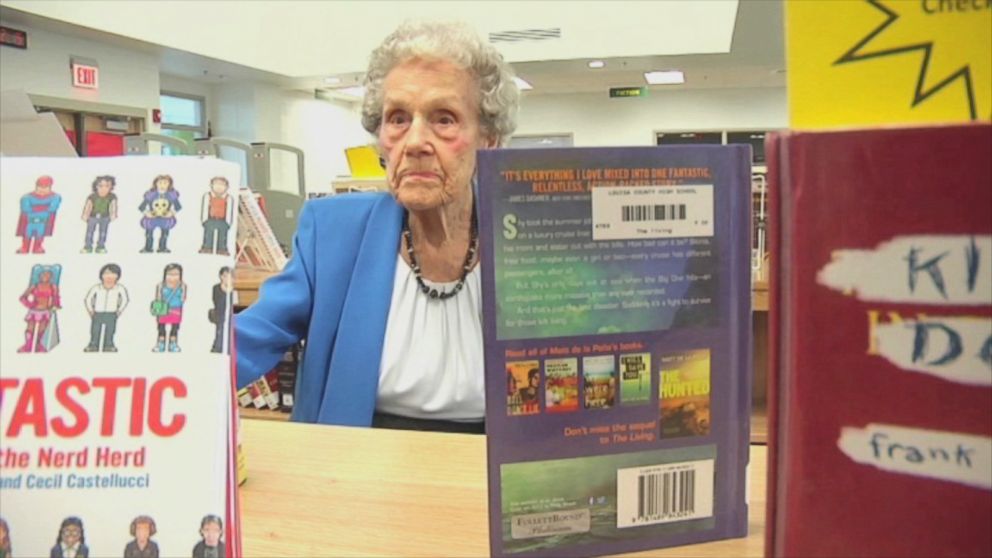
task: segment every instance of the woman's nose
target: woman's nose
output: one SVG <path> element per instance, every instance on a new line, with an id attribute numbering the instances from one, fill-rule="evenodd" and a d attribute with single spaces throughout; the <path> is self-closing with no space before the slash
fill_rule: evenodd
<path id="1" fill-rule="evenodd" d="M 431 132 L 429 124 L 424 118 L 417 116 L 412 119 L 406 135 L 406 150 L 409 155 L 420 155 L 432 152 L 433 147 L 431 143 Z"/>

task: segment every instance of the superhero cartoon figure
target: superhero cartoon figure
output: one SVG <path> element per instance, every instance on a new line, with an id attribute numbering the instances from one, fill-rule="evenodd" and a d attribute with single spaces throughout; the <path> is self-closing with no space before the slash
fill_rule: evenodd
<path id="1" fill-rule="evenodd" d="M 61 196 L 52 190 L 53 184 L 53 177 L 45 175 L 37 178 L 34 191 L 21 197 L 20 204 L 20 216 L 18 222 L 16 235 L 22 237 L 22 246 L 16 253 L 23 254 L 30 252 L 38 254 L 45 253 L 43 246 L 44 238 L 52 235 L 57 211 L 61 203 Z"/>
<path id="2" fill-rule="evenodd" d="M 61 307 L 59 285 L 62 266 L 58 264 L 52 265 L 35 264 L 32 268 L 30 282 L 28 287 L 19 300 L 28 310 L 25 320 L 26 324 L 24 345 L 17 350 L 21 353 L 32 352 L 41 353 L 49 351 L 59 343 L 59 334 L 57 318 L 57 312 Z"/>
<path id="3" fill-rule="evenodd" d="M 176 225 L 176 212 L 182 209 L 179 199 L 179 192 L 174 188 L 172 176 L 166 175 L 159 175 L 153 181 L 151 188 L 145 192 L 142 202 L 138 209 L 144 213 L 140 224 L 145 231 L 145 245 L 141 252 L 148 253 L 153 251 L 154 235 L 155 228 L 160 231 L 157 252 L 168 253 L 167 243 L 170 230 Z"/>

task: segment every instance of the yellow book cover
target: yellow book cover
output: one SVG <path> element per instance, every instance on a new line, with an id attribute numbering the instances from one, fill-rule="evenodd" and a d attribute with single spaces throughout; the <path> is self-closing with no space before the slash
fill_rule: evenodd
<path id="1" fill-rule="evenodd" d="M 992 2 L 985 0 L 861 0 L 807 1 L 790 0 L 785 6 L 787 79 L 791 128 L 805 129 L 890 124 L 933 123 L 992 120 Z"/>

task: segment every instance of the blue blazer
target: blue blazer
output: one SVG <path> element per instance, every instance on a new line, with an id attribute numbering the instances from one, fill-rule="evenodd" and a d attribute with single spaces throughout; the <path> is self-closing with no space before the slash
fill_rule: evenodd
<path id="1" fill-rule="evenodd" d="M 375 409 L 382 349 L 391 299 L 404 210 L 386 193 L 337 195 L 307 202 L 301 210 L 291 258 L 282 272 L 266 281 L 261 287 L 259 300 L 235 317 L 234 321 L 237 356 L 238 388 L 250 383 L 274 367 L 291 345 L 306 338 L 306 350 L 297 383 L 292 420 L 305 422 L 369 427 Z"/>

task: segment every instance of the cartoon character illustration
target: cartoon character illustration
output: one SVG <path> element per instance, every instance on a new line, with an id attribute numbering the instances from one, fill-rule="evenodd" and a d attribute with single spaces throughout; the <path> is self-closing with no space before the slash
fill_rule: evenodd
<path id="1" fill-rule="evenodd" d="M 50 553 L 50 558 L 89 558 L 89 550 L 85 543 L 85 534 L 83 524 L 81 519 L 77 517 L 67 517 L 62 521 L 56 541 Z"/>
<path id="2" fill-rule="evenodd" d="M 182 209 L 179 199 L 179 192 L 174 188 L 172 176 L 167 175 L 159 175 L 153 181 L 152 187 L 144 194 L 142 203 L 138 206 L 144 215 L 141 221 L 141 226 L 145 231 L 146 243 L 141 253 L 149 253 L 153 251 L 154 235 L 155 228 L 160 231 L 157 252 L 168 253 L 167 243 L 170 230 L 176 225 L 176 213 Z"/>
<path id="3" fill-rule="evenodd" d="M 41 353 L 49 351 L 59 344 L 59 334 L 57 316 L 57 312 L 61 307 L 59 285 L 62 266 L 58 264 L 52 265 L 35 264 L 32 268 L 29 286 L 21 296 L 19 300 L 28 310 L 26 317 L 25 344 L 18 349 L 19 353 L 32 352 Z"/>
<path id="4" fill-rule="evenodd" d="M 90 341 L 83 351 L 92 353 L 101 349 L 100 338 L 103 333 L 102 351 L 107 352 L 117 352 L 117 348 L 114 342 L 114 337 L 118 318 L 130 301 L 127 289 L 118 282 L 121 276 L 121 268 L 116 264 L 111 263 L 103 266 L 99 273 L 100 282 L 93 286 L 85 295 L 84 304 L 91 318 Z"/>
<path id="5" fill-rule="evenodd" d="M 539 363 L 535 361 L 524 361 L 520 362 L 506 362 L 507 380 L 507 412 L 509 416 L 535 414 L 540 412 L 539 395 L 540 378 Z"/>
<path id="6" fill-rule="evenodd" d="M 233 223 L 234 213 L 236 205 L 228 191 L 229 187 L 228 179 L 221 177 L 213 177 L 210 182 L 210 191 L 204 194 L 201 204 L 201 219 L 204 230 L 203 243 L 199 253 L 214 253 L 222 255 L 229 255 L 227 238 L 228 232 Z"/>
<path id="7" fill-rule="evenodd" d="M 157 533 L 156 525 L 154 519 L 146 515 L 139 515 L 130 523 L 130 534 L 135 538 L 125 546 L 123 558 L 159 558 L 159 551 L 157 543 L 150 538 Z"/>
<path id="8" fill-rule="evenodd" d="M 105 245 L 110 221 L 117 219 L 117 196 L 113 192 L 116 182 L 113 176 L 105 175 L 96 177 L 92 185 L 92 193 L 88 196 L 83 208 L 82 219 L 87 225 L 82 253 L 92 253 L 94 237 L 98 230 L 96 253 L 106 253 Z"/>
<path id="9" fill-rule="evenodd" d="M 52 190 L 53 184 L 52 176 L 40 176 L 36 181 L 34 191 L 22 196 L 20 202 L 20 216 L 18 222 L 16 234 L 22 238 L 22 247 L 16 251 L 20 254 L 25 254 L 29 252 L 39 254 L 45 253 L 43 246 L 44 238 L 52 235 L 57 211 L 61 203 L 61 196 Z"/>
<path id="10" fill-rule="evenodd" d="M 0 558 L 12 558 L 12 552 L 9 527 L 6 521 L 0 516 Z"/>
<path id="11" fill-rule="evenodd" d="M 223 529 L 223 520 L 217 515 L 210 514 L 203 517 L 201 524 L 200 532 L 202 539 L 193 547 L 192 554 L 192 558 L 225 558 L 225 545 L 222 539 Z"/>
<path id="12" fill-rule="evenodd" d="M 522 414 L 531 414 L 539 412 L 539 398 L 540 372 L 538 368 L 533 368 L 528 371 L 527 377 L 529 385 L 519 390 L 521 402 L 523 409 Z"/>
<path id="13" fill-rule="evenodd" d="M 186 300 L 188 290 L 186 285 L 183 281 L 183 267 L 177 263 L 171 263 L 165 266 L 163 273 L 163 280 L 156 288 L 156 296 L 151 306 L 152 315 L 156 317 L 158 328 L 158 341 L 152 352 L 181 352 L 177 340 L 178 332 L 182 319 L 183 306 Z M 170 326 L 168 334 L 168 345 L 166 345 L 166 326 Z"/>
<path id="14" fill-rule="evenodd" d="M 213 307 L 208 313 L 208 319 L 216 326 L 215 337 L 211 351 L 215 353 L 229 352 L 230 307 L 233 302 L 234 290 L 232 268 L 225 266 L 219 270 L 219 282 L 213 286 L 212 295 Z"/>
<path id="15" fill-rule="evenodd" d="M 519 411 L 522 406 L 522 397 L 517 385 L 517 381 L 511 370 L 507 369 L 507 405 L 509 414 L 513 415 L 521 413 Z"/>

